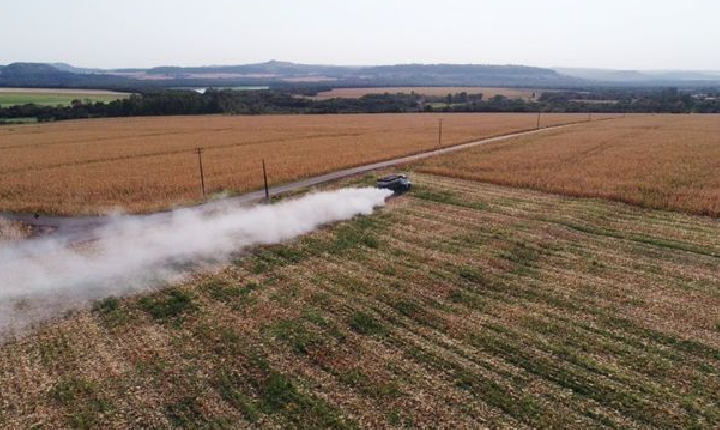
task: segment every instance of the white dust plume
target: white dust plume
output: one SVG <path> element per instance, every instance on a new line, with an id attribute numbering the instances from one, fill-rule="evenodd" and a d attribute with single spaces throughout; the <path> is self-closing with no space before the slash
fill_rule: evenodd
<path id="1" fill-rule="evenodd" d="M 391 191 L 368 188 L 349 188 L 334 191 L 314 193 L 294 200 L 248 208 L 222 208 L 209 213 L 202 208 L 181 209 L 165 214 L 146 216 L 117 216 L 106 225 L 92 232 L 89 243 L 79 245 L 61 237 L 52 237 L 0 244 L 0 332 L 17 331 L 34 322 L 95 299 L 123 295 L 152 288 L 181 274 L 188 265 L 222 262 L 235 253 L 253 245 L 278 243 L 312 231 L 322 224 L 349 219 L 358 214 L 370 215 L 375 207 L 382 206 Z"/>

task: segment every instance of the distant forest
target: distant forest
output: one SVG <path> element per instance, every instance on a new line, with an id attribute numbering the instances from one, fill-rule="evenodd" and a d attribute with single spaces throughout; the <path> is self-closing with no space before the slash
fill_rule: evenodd
<path id="1" fill-rule="evenodd" d="M 248 91 L 219 90 L 210 88 L 204 94 L 186 90 L 157 90 L 134 94 L 130 98 L 106 103 L 85 103 L 76 99 L 71 106 L 38 106 L 34 104 L 0 107 L 0 119 L 19 118 L 36 118 L 40 121 L 48 121 L 85 118 L 208 114 L 269 114 L 292 113 L 296 114 L 438 112 L 596 112 L 720 113 L 720 93 L 704 92 L 702 99 L 680 91 L 676 88 L 654 89 L 587 89 L 580 91 L 544 92 L 536 100 L 510 99 L 500 95 L 485 99 L 481 93 L 457 93 L 444 96 L 423 96 L 419 94 L 391 94 L 387 93 L 369 94 L 357 99 L 338 98 L 325 100 L 307 98 L 327 88 L 305 89 L 275 89 Z"/>

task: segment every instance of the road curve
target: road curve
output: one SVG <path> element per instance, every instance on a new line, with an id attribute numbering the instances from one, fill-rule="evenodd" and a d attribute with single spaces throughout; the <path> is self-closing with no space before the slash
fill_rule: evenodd
<path id="1" fill-rule="evenodd" d="M 545 128 L 522 131 L 488 138 L 446 147 L 384 161 L 354 167 L 271 187 L 269 191 L 271 196 L 279 195 L 307 188 L 316 185 L 375 170 L 382 169 L 420 160 L 433 156 L 518 137 L 540 133 L 552 129 L 565 128 L 585 123 L 581 122 L 551 126 Z M 84 242 L 95 238 L 94 231 L 104 226 L 112 219 L 117 219 L 117 216 L 60 216 L 42 215 L 36 218 L 33 214 L 16 214 L 0 212 L 0 217 L 13 221 L 21 222 L 32 227 L 34 238 L 50 235 L 61 238 L 69 242 Z M 258 190 L 239 195 L 201 204 L 196 207 L 206 212 L 216 210 L 229 206 L 239 206 L 255 204 L 263 200 L 264 196 L 264 190 Z M 161 219 L 171 217 L 171 212 L 160 212 L 155 214 L 143 215 L 121 215 L 121 217 L 151 217 Z"/>

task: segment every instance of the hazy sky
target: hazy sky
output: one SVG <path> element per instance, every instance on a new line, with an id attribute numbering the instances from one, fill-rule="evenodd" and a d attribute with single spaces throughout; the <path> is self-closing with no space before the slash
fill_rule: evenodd
<path id="1" fill-rule="evenodd" d="M 505 63 L 545 66 L 620 68 L 625 69 L 720 69 L 720 0 L 709 0 L 270 0 L 0 0 L 0 64 L 19 61 L 65 62 L 78 66 L 107 68 L 182 65 L 234 64 L 266 61 L 270 59 L 310 63 L 343 64 L 440 63 Z"/>

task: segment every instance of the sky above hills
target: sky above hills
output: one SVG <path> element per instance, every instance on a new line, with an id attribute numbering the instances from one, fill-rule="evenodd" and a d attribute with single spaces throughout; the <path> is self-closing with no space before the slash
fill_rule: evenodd
<path id="1" fill-rule="evenodd" d="M 37 62 L 64 62 L 83 67 L 109 68 L 253 63 L 273 59 L 306 63 L 359 65 L 409 63 L 462 63 L 525 64 L 546 67 L 589 67 L 623 69 L 671 69 L 720 70 L 720 39 L 714 34 L 720 14 L 720 2 L 713 0 L 592 0 L 588 1 L 568 0 L 374 0 L 352 1 L 322 0 L 152 0 L 30 0 L 26 1 L 2 1 L 3 24 L 0 28 L 0 64 L 22 61 Z"/>

